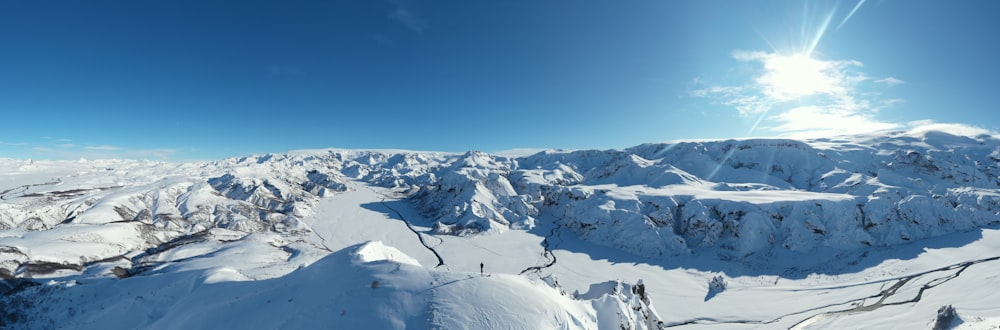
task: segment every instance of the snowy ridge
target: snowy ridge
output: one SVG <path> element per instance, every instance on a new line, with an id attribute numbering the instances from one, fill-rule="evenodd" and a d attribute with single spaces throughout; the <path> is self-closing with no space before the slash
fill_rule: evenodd
<path id="1" fill-rule="evenodd" d="M 545 282 L 512 275 L 483 276 L 472 274 L 433 270 L 422 267 L 412 258 L 395 248 L 378 242 L 366 242 L 331 254 L 306 267 L 279 278 L 251 281 L 241 278 L 236 269 L 222 268 L 207 272 L 179 271 L 131 280 L 123 287 L 114 279 L 95 279 L 87 282 L 40 286 L 33 293 L 44 298 L 37 301 L 26 295 L 9 296 L 2 314 L 18 316 L 17 322 L 5 325 L 13 328 L 57 325 L 61 328 L 214 328 L 218 327 L 261 328 L 359 328 L 393 329 L 436 327 L 441 328 L 513 328 L 536 329 L 564 327 L 591 328 L 622 325 L 630 329 L 652 329 L 661 324 L 644 296 L 633 292 L 629 284 L 617 283 L 603 291 L 593 290 L 586 297 L 574 298 Z M 85 303 L 73 302 L 76 297 L 92 297 Z M 37 303 L 54 307 L 45 310 L 33 308 Z"/>
<path id="2" fill-rule="evenodd" d="M 0 326 L 32 328 L 52 322 L 56 327 L 91 328 L 115 324 L 148 328 L 217 324 L 228 315 L 224 305 L 252 312 L 276 301 L 309 301 L 308 306 L 281 307 L 290 314 L 323 316 L 274 320 L 268 327 L 321 327 L 328 322 L 366 327 L 374 320 L 379 327 L 659 328 L 668 325 L 724 323 L 743 324 L 720 316 L 663 322 L 647 293 L 674 289 L 673 283 L 649 279 L 671 269 L 622 280 L 606 273 L 595 277 L 574 267 L 592 265 L 574 252 L 596 250 L 583 244 L 596 244 L 639 257 L 604 257 L 619 262 L 680 260 L 674 267 L 686 267 L 684 256 L 711 256 L 737 267 L 749 256 L 768 262 L 772 256 L 813 254 L 855 258 L 830 272 L 853 269 L 874 250 L 1000 224 L 1000 139 L 989 135 L 965 136 L 930 130 L 812 140 L 756 139 L 646 144 L 623 150 L 545 151 L 522 157 L 504 157 L 474 151 L 463 154 L 400 151 L 310 150 L 183 164 L 124 160 L 36 161 L 0 160 L 0 305 Z M 739 289 L 712 293 L 698 303 L 743 299 Z M 764 267 L 755 275 L 806 274 L 804 269 Z M 714 273 L 683 276 L 685 294 L 697 287 L 691 280 L 720 276 Z M 136 316 L 102 321 L 102 312 L 86 308 L 106 309 Z M 51 316 L 42 307 L 49 303 L 76 311 Z M 72 302 L 72 296 L 101 296 L 85 308 Z M 218 303 L 198 311 L 178 299 Z M 552 274 L 558 272 L 576 291 L 568 295 Z M 760 325 L 778 322 L 791 313 L 761 317 Z M 729 279 L 730 288 L 764 279 Z M 672 311 L 691 316 L 691 307 L 674 305 Z M 500 272 L 492 273 L 477 267 L 484 260 Z M 857 288 L 875 287 L 884 280 L 865 282 Z M 165 280 L 181 287 L 160 290 Z M 978 251 L 981 262 L 998 260 Z M 877 271 L 865 269 L 865 281 Z M 129 305 L 140 296 L 151 300 Z M 343 283 L 329 284 L 330 275 Z"/>
<path id="3" fill-rule="evenodd" d="M 976 228 L 997 222 L 1000 209 L 997 157 L 1000 141 L 988 136 L 965 137 L 932 131 L 919 133 L 903 132 L 872 138 L 800 141 L 775 139 L 760 139 L 644 145 L 624 150 L 547 152 L 512 160 L 508 166 L 483 167 L 473 174 L 464 174 L 467 185 L 455 185 L 455 178 L 418 196 L 417 201 L 428 201 L 434 209 L 463 208 L 468 204 L 489 210 L 467 214 L 434 214 L 442 223 L 491 228 L 500 225 L 532 223 L 537 214 L 547 214 L 586 240 L 650 257 L 687 254 L 693 249 L 717 249 L 723 257 L 736 258 L 775 247 L 806 252 L 820 246 L 854 249 L 866 246 L 886 246 Z M 508 189 L 482 189 L 488 186 L 503 187 L 512 180 L 513 193 Z M 454 191 L 476 191 L 466 196 L 454 197 Z M 458 200 L 449 204 L 440 202 L 449 199 Z"/>
<path id="4" fill-rule="evenodd" d="M 423 166 L 438 156 L 411 154 L 386 155 L 377 152 L 347 151 L 336 153 L 329 151 L 305 155 L 299 154 L 254 156 L 204 163 L 176 164 L 140 161 L 23 162 L 8 160 L 5 168 L 20 168 L 7 178 L 16 187 L 3 191 L 0 207 L 0 229 L 15 229 L 0 237 L 9 236 L 10 249 L 19 249 L 16 239 L 35 231 L 62 230 L 63 225 L 78 224 L 99 225 L 113 223 L 128 223 L 142 228 L 142 235 L 151 237 L 136 244 L 125 245 L 120 249 L 66 259 L 27 253 L 27 259 L 74 263 L 85 262 L 118 256 L 124 251 L 139 251 L 176 239 L 214 228 L 221 228 L 247 233 L 268 231 L 292 234 L 308 230 L 299 222 L 300 218 L 311 214 L 310 209 L 322 196 L 347 191 L 346 181 L 354 179 L 369 179 L 381 184 L 396 186 L 412 181 L 432 166 Z M 14 268 L 4 268 L 9 272 L 16 272 Z M 22 186 L 18 180 L 27 180 Z"/>
<path id="5" fill-rule="evenodd" d="M 480 152 L 469 152 L 454 161 L 437 176 L 421 182 L 419 187 L 424 189 L 413 198 L 428 217 L 439 220 L 436 232 L 446 234 L 461 234 L 529 228 L 534 227 L 534 216 L 538 213 L 532 205 L 530 197 L 520 196 L 507 178 L 515 164 L 508 158 L 496 157 Z"/>
<path id="6" fill-rule="evenodd" d="M 688 254 L 697 249 L 713 249 L 725 258 L 737 258 L 776 247 L 803 252 L 823 246 L 845 249 L 893 245 L 996 223 L 1000 212 L 999 157 L 1000 141 L 989 136 L 963 137 L 936 131 L 925 131 L 805 141 L 764 139 L 648 144 L 624 150 L 592 151 L 546 151 L 522 158 L 499 157 L 473 151 L 463 155 L 391 151 L 317 150 L 229 159 L 209 163 L 180 164 L 128 161 L 59 162 L 24 162 L 5 160 L 17 178 L 37 179 L 5 190 L 0 208 L 0 228 L 32 231 L 56 228 L 61 224 L 140 223 L 146 243 L 127 246 L 123 250 L 139 250 L 214 227 L 250 233 L 268 231 L 293 233 L 307 231 L 298 220 L 310 214 L 310 208 L 320 197 L 347 191 L 350 179 L 366 181 L 379 186 L 406 188 L 423 214 L 437 223 L 434 233 L 462 235 L 534 228 L 541 214 L 588 241 L 648 257 Z M 114 253 L 83 256 L 84 262 L 114 257 Z M 33 260 L 49 258 L 19 251 Z M 58 257 L 53 262 L 77 262 Z"/>

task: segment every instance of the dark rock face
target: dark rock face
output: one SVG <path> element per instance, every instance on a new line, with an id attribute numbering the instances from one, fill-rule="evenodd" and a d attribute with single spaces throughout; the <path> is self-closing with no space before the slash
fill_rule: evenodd
<path id="1" fill-rule="evenodd" d="M 938 309 L 932 330 L 944 330 L 951 329 L 956 320 L 959 320 L 958 315 L 955 309 L 952 305 L 945 305 Z"/>

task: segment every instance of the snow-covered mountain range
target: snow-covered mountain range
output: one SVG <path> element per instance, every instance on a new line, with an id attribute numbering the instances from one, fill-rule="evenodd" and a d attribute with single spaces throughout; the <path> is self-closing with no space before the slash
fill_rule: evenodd
<path id="1" fill-rule="evenodd" d="M 473 151 L 463 154 L 390 150 L 309 150 L 194 163 L 169 163 L 131 160 L 53 161 L 0 159 L 0 326 L 14 328 L 215 328 L 219 327 L 280 328 L 657 328 L 727 324 L 735 327 L 926 326 L 935 322 L 935 311 L 946 304 L 955 306 L 948 326 L 985 327 L 1000 324 L 995 293 L 930 295 L 938 285 L 960 283 L 966 289 L 998 282 L 996 277 L 961 275 L 985 268 L 1000 255 L 993 228 L 1000 223 L 1000 136 L 919 130 L 812 140 L 752 139 L 646 144 L 622 150 L 545 151 L 520 158 Z"/>

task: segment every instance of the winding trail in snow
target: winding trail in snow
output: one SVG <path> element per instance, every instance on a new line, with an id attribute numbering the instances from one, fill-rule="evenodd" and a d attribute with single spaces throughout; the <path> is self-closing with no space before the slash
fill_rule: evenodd
<path id="1" fill-rule="evenodd" d="M 5 200 L 7 195 L 19 189 L 24 189 L 20 192 L 28 191 L 27 190 L 33 187 L 43 186 L 50 185 L 56 185 L 62 183 L 62 179 L 57 177 L 55 181 L 51 181 L 42 183 L 24 185 L 9 189 L 0 192 L 0 200 Z"/>
<path id="2" fill-rule="evenodd" d="M 528 267 L 520 272 L 519 275 L 522 275 L 528 272 L 533 271 L 539 271 L 543 269 L 548 268 L 556 264 L 557 259 L 554 253 L 552 253 L 550 246 L 549 239 L 558 233 L 561 228 L 561 224 L 557 223 L 556 222 L 556 226 L 550 230 L 550 233 L 545 237 L 541 243 L 544 249 L 543 255 L 550 261 L 545 265 Z"/>
<path id="3" fill-rule="evenodd" d="M 792 325 L 789 329 L 794 330 L 804 329 L 814 323 L 839 316 L 873 311 L 885 307 L 919 302 L 926 291 L 957 278 L 971 266 L 982 263 L 1000 260 L 1000 256 L 967 261 L 946 266 L 897 278 L 864 283 L 858 285 L 896 281 L 892 285 L 876 294 L 853 299 L 839 303 L 834 303 L 782 315 L 770 320 L 723 320 L 711 318 L 697 318 L 676 322 L 666 323 L 664 327 L 675 327 L 687 325 L 753 324 L 764 325 L 778 322 L 786 318 L 835 307 L 847 305 L 854 306 L 846 309 L 824 312 L 812 315 Z M 942 272 L 947 272 L 942 276 L 930 278 L 923 282 L 917 292 L 912 298 L 900 301 L 886 302 L 888 298 L 895 296 L 903 288 L 912 283 L 920 283 L 920 279 L 928 275 Z M 870 299 L 878 299 L 875 303 L 868 305 L 864 304 Z"/>
<path id="4" fill-rule="evenodd" d="M 884 307 L 919 302 L 926 291 L 957 278 L 966 270 L 970 267 L 977 264 L 993 261 L 1000 260 L 1000 255 L 995 257 L 980 259 L 958 263 L 910 275 L 897 279 L 895 283 L 888 288 L 881 291 L 877 294 L 867 297 L 846 302 L 855 304 L 855 307 L 847 309 L 822 313 L 814 315 L 795 324 L 789 329 L 802 329 L 809 325 L 819 321 L 833 317 L 863 312 L 870 312 Z M 898 291 L 912 281 L 933 273 L 939 273 L 942 272 L 949 272 L 946 275 L 930 279 L 920 286 L 919 290 L 913 298 L 904 301 L 886 302 L 887 299 L 896 295 Z M 874 304 L 868 305 L 864 304 L 865 300 L 879 298 Z"/>
<path id="5" fill-rule="evenodd" d="M 438 263 L 435 267 L 445 266 L 444 260 L 436 250 L 425 242 L 423 235 L 413 227 L 411 223 L 397 210 L 386 203 L 384 198 L 382 198 L 380 203 L 385 207 L 393 212 L 406 224 L 407 228 L 415 234 L 422 245 L 435 255 L 438 261 Z"/>

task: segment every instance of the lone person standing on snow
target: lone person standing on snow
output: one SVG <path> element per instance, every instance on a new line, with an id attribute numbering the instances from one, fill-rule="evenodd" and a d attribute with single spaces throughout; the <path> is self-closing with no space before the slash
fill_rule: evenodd
<path id="1" fill-rule="evenodd" d="M 485 275 L 484 274 L 483 269 L 484 269 L 484 265 L 481 261 L 480 266 L 481 272 L 481 276 Z"/>

